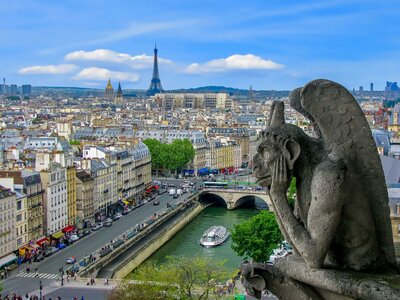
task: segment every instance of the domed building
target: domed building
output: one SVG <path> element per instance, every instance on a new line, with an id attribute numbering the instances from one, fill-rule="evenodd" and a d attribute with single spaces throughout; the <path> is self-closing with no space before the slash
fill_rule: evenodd
<path id="1" fill-rule="evenodd" d="M 105 90 L 105 98 L 111 100 L 115 99 L 114 98 L 114 90 L 112 85 L 110 81 L 110 80 L 109 78 L 108 83 Z"/>

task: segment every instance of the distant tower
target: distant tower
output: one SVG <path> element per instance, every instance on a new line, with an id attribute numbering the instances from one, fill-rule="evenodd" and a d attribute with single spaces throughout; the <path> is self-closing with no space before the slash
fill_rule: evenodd
<path id="1" fill-rule="evenodd" d="M 373 92 L 374 91 L 373 87 L 373 83 L 370 83 L 370 92 Z"/>
<path id="2" fill-rule="evenodd" d="M 163 90 L 159 76 L 158 64 L 157 53 L 158 51 L 155 44 L 154 53 L 154 57 L 153 74 L 149 89 L 148 90 L 146 94 L 147 96 L 151 96 L 157 94 L 155 93 L 159 93 L 163 92 Z"/>
<path id="3" fill-rule="evenodd" d="M 114 90 L 112 85 L 110 81 L 110 80 L 109 78 L 108 83 L 105 90 L 105 98 L 109 99 L 110 100 L 114 98 Z"/>
<path id="4" fill-rule="evenodd" d="M 124 103 L 123 102 L 123 96 L 121 86 L 119 81 L 119 83 L 118 88 L 115 100 L 115 103 L 120 104 Z"/>
<path id="5" fill-rule="evenodd" d="M 249 100 L 252 101 L 253 101 L 254 93 L 252 87 L 253 86 L 250 86 L 249 93 Z"/>

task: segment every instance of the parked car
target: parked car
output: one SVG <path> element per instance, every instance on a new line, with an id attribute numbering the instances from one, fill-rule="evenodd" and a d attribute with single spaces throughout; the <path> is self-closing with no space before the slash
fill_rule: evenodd
<path id="1" fill-rule="evenodd" d="M 59 249 L 55 247 L 48 247 L 50 248 L 46 249 L 44 256 L 45 254 L 45 258 L 46 257 L 50 256 L 59 251 Z"/>
<path id="2" fill-rule="evenodd" d="M 66 248 L 66 244 L 62 243 L 58 243 L 57 246 L 58 249 L 61 250 L 65 248 Z"/>
<path id="3" fill-rule="evenodd" d="M 39 254 L 37 255 L 33 258 L 34 263 L 35 262 L 39 262 L 43 260 L 44 259 L 43 255 Z"/>
<path id="4" fill-rule="evenodd" d="M 81 238 L 90 234 L 91 232 L 92 231 L 88 228 L 87 228 L 83 230 L 77 235 Z"/>
<path id="5" fill-rule="evenodd" d="M 109 218 L 105 221 L 104 226 L 107 227 L 111 227 L 113 222 L 114 221 L 110 218 Z"/>
<path id="6" fill-rule="evenodd" d="M 129 213 L 128 209 L 124 209 L 126 210 L 123 210 L 122 215 L 127 215 Z"/>
<path id="7" fill-rule="evenodd" d="M 68 257 L 66 261 L 67 264 L 73 264 L 77 261 L 76 260 L 74 256 L 70 257 Z"/>
<path id="8" fill-rule="evenodd" d="M 73 243 L 74 242 L 78 240 L 79 240 L 79 236 L 75 234 L 73 236 L 72 234 L 69 238 L 69 241 Z"/>
<path id="9" fill-rule="evenodd" d="M 174 199 L 179 198 L 179 195 L 178 194 L 174 194 L 173 197 Z"/>
<path id="10" fill-rule="evenodd" d="M 153 205 L 157 206 L 158 204 L 159 206 L 160 202 L 159 200 L 155 200 L 153 203 Z"/>
<path id="11" fill-rule="evenodd" d="M 92 231 L 96 231 L 103 227 L 102 223 L 98 223 L 92 226 Z"/>

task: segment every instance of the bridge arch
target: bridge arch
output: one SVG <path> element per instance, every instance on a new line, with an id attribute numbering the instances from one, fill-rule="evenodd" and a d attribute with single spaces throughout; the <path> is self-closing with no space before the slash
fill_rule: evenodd
<path id="1" fill-rule="evenodd" d="M 259 197 L 255 195 L 245 195 L 238 199 L 237 199 L 234 205 L 233 209 L 236 208 L 250 204 L 253 206 L 263 209 L 268 209 L 269 211 L 269 207 L 268 202 L 267 202 L 262 198 Z"/>
<path id="2" fill-rule="evenodd" d="M 222 206 L 227 207 L 227 203 L 224 198 L 220 195 L 214 193 L 206 192 L 201 192 L 198 197 L 198 201 L 204 205 L 207 206 L 211 204 L 215 205 L 216 204 Z"/>
<path id="3" fill-rule="evenodd" d="M 210 197 L 215 197 L 215 199 L 222 199 L 226 204 L 227 209 L 234 209 L 240 206 L 249 201 L 249 197 L 253 197 L 252 202 L 256 198 L 261 199 L 265 202 L 270 210 L 272 209 L 271 201 L 265 190 L 263 191 L 237 190 L 216 189 L 211 188 L 207 188 L 201 192 L 199 196 L 199 200 L 203 198 L 206 194 Z"/>

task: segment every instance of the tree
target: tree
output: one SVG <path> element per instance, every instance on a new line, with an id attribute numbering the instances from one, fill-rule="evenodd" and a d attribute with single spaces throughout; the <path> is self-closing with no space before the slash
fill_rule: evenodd
<path id="1" fill-rule="evenodd" d="M 283 239 L 283 237 L 276 221 L 275 216 L 272 212 L 265 210 L 261 211 L 250 219 L 234 226 L 234 229 L 231 234 L 233 243 L 231 247 L 238 255 L 246 258 L 250 258 L 258 262 L 267 262 L 274 249 L 278 248 Z"/>
<path id="2" fill-rule="evenodd" d="M 183 168 L 185 168 L 190 161 L 193 160 L 195 153 L 192 143 L 187 139 L 181 140 L 182 139 L 178 139 L 173 141 L 170 145 L 170 155 L 171 153 L 170 162 L 171 162 L 170 166 L 170 170 L 172 170 L 176 172 L 180 172 Z"/>
<path id="3" fill-rule="evenodd" d="M 129 278 L 135 280 L 134 282 L 125 281 L 116 288 L 108 299 L 110 300 L 119 299 L 139 299 L 146 295 L 146 299 L 209 299 L 210 295 L 215 289 L 218 284 L 223 283 L 230 277 L 224 266 L 225 261 L 215 261 L 214 259 L 197 257 L 198 258 L 176 257 L 168 257 L 166 264 L 159 265 L 154 261 L 149 261 L 140 266 Z M 215 294 L 212 298 L 215 299 Z"/>
<path id="4" fill-rule="evenodd" d="M 143 141 L 149 149 L 152 159 L 152 167 L 156 170 L 157 174 L 156 176 L 158 177 L 158 170 L 162 168 L 171 171 L 175 171 L 175 173 L 185 167 L 194 158 L 195 152 L 192 143 L 187 139 L 182 140 L 180 139 L 175 140 L 170 144 L 162 143 L 155 139 L 147 139 Z"/>
<path id="5" fill-rule="evenodd" d="M 80 145 L 80 141 L 78 140 L 70 140 L 69 143 L 71 145 Z"/>
<path id="6" fill-rule="evenodd" d="M 292 208 L 293 210 L 294 208 L 294 207 L 296 196 L 296 178 L 294 177 L 292 177 L 292 180 L 288 190 L 287 197 L 289 204 Z"/>
<path id="7" fill-rule="evenodd" d="M 160 141 L 159 141 L 156 139 L 147 139 L 142 142 L 149 148 L 149 150 L 151 155 L 152 163 L 152 167 L 155 171 L 156 169 L 156 175 L 158 178 L 158 172 L 161 167 L 162 167 L 161 160 L 161 153 L 162 149 Z"/>

